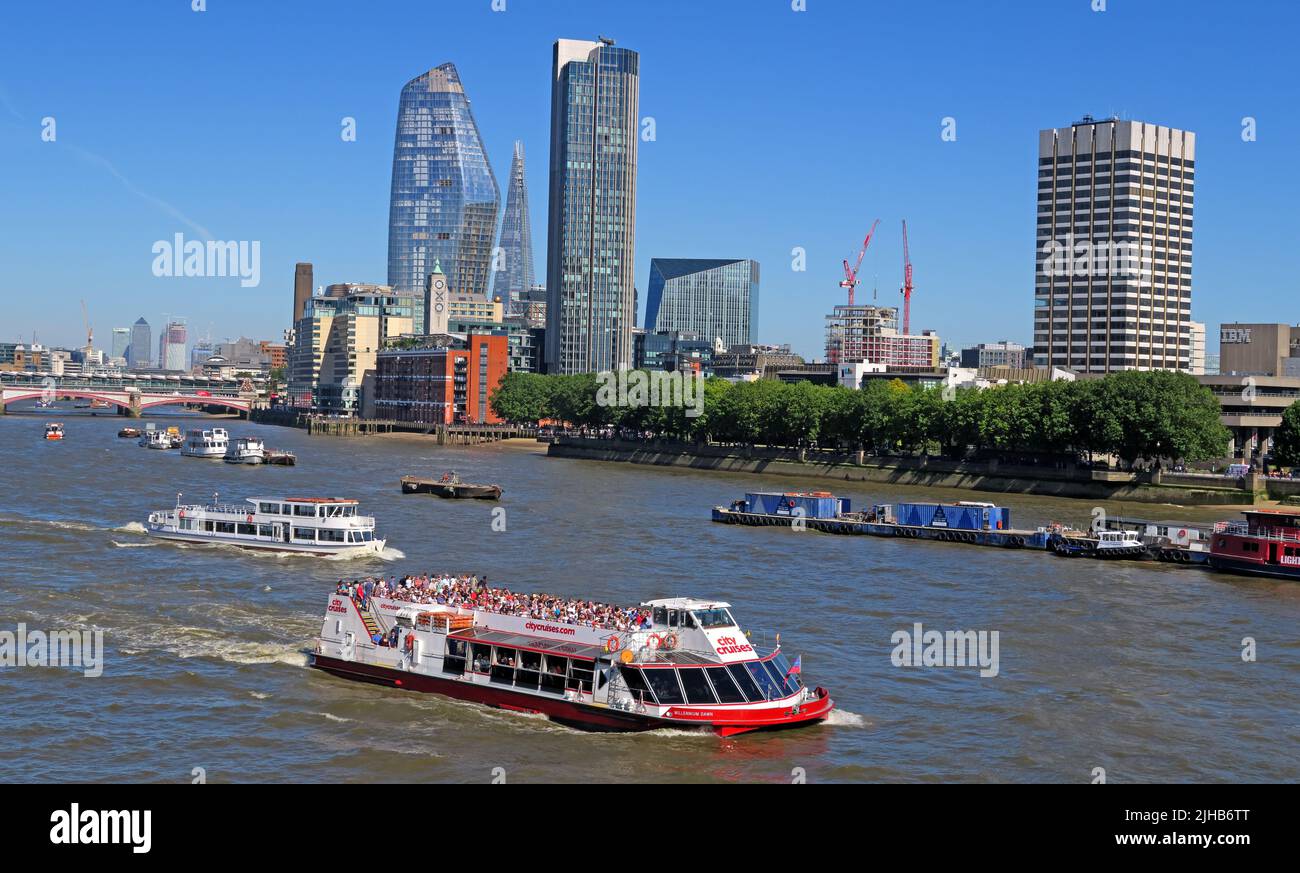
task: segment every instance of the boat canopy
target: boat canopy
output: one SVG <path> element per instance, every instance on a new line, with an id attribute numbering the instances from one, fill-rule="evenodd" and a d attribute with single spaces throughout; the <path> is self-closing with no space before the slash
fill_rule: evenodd
<path id="1" fill-rule="evenodd" d="M 594 661 L 603 651 L 600 647 L 574 642 L 554 640 L 476 627 L 451 633 L 448 638 L 506 648 L 522 649 L 567 657 Z"/>

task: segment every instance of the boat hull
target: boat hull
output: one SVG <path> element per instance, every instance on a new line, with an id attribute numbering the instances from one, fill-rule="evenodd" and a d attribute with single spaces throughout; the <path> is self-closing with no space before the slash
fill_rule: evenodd
<path id="1" fill-rule="evenodd" d="M 827 519 L 804 517 L 799 519 L 806 528 L 824 533 L 912 538 L 1003 548 L 1027 548 L 1041 550 L 1047 548 L 1047 533 L 1043 531 L 1015 530 L 972 530 L 904 525 L 893 523 L 871 522 L 849 517 Z M 797 517 L 734 510 L 716 506 L 712 511 L 712 521 L 720 523 L 753 526 L 777 526 L 792 527 Z"/>
<path id="2" fill-rule="evenodd" d="M 201 537 L 174 531 L 147 526 L 146 531 L 150 537 L 173 542 L 196 545 L 227 545 L 257 551 L 326 556 L 343 555 L 354 555 L 359 556 L 382 553 L 386 540 L 377 540 L 361 545 L 345 545 L 341 547 L 323 546 L 316 544 L 298 544 L 267 540 L 260 541 L 219 537 Z"/>
<path id="3" fill-rule="evenodd" d="M 1222 555 L 1211 554 L 1207 560 L 1212 569 L 1222 572 L 1268 578 L 1282 579 L 1292 581 L 1300 581 L 1300 567 L 1295 567 L 1247 561 Z"/>
<path id="4" fill-rule="evenodd" d="M 604 732 L 638 732 L 663 728 L 712 730 L 723 737 L 758 730 L 797 727 L 823 721 L 832 711 L 834 704 L 830 697 L 821 689 L 817 700 L 803 706 L 797 715 L 791 716 L 784 710 L 757 710 L 709 719 L 693 718 L 662 718 L 569 700 L 525 693 L 506 688 L 345 660 L 317 653 L 312 656 L 312 667 L 343 678 L 407 690 L 436 694 L 513 711 L 542 714 L 559 723 L 582 730 Z"/>

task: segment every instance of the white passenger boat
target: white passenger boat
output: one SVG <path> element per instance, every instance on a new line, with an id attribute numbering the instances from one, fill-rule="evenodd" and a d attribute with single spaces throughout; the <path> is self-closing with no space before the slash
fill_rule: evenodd
<path id="1" fill-rule="evenodd" d="M 228 463 L 249 464 L 263 464 L 265 455 L 265 446 L 261 439 L 253 437 L 240 437 L 231 442 L 224 456 L 224 460 Z"/>
<path id="2" fill-rule="evenodd" d="M 181 454 L 190 457 L 213 458 L 223 458 L 227 452 L 229 440 L 228 432 L 223 428 L 214 428 L 210 429 L 191 429 L 187 434 L 181 449 Z"/>
<path id="3" fill-rule="evenodd" d="M 213 505 L 183 504 L 179 494 L 174 509 L 154 512 L 149 515 L 146 528 L 149 535 L 161 539 L 193 543 L 220 543 L 253 549 L 323 555 L 377 553 L 383 550 L 386 541 L 376 537 L 374 517 L 357 515 L 358 501 L 344 498 L 299 497 L 295 498 L 248 498 L 243 505 L 221 504 L 215 494 Z"/>

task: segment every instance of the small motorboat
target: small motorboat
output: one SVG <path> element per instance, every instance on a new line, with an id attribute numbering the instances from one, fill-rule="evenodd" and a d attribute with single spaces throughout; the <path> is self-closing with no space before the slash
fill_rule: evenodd
<path id="1" fill-rule="evenodd" d="M 229 444 L 224 457 L 225 462 L 231 463 L 257 465 L 264 463 L 265 448 L 262 440 L 255 437 L 238 437 Z"/>
<path id="2" fill-rule="evenodd" d="M 425 493 L 449 499 L 474 499 L 497 500 L 502 496 L 501 486 L 492 484 L 463 483 L 454 471 L 446 473 L 438 480 L 411 476 L 402 476 L 401 483 L 403 493 Z"/>
<path id="3" fill-rule="evenodd" d="M 296 457 L 294 453 L 284 450 L 278 450 L 266 449 L 264 456 L 264 463 L 271 465 L 286 466 L 296 466 Z"/>
<path id="4" fill-rule="evenodd" d="M 173 446 L 169 435 L 163 431 L 154 430 L 145 432 L 144 444 L 147 448 L 157 450 L 171 450 Z"/>
<path id="5" fill-rule="evenodd" d="M 45 439 L 53 441 L 56 440 L 61 440 L 65 437 L 62 423 L 47 423 L 45 430 Z"/>
<path id="6" fill-rule="evenodd" d="M 139 428 L 131 427 L 125 427 L 118 431 L 117 437 L 122 438 L 133 438 L 138 439 L 142 433 Z"/>

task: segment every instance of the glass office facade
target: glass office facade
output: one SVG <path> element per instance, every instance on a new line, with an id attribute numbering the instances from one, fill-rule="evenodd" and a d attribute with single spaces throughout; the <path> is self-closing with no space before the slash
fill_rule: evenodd
<path id="1" fill-rule="evenodd" d="M 743 259 L 669 259 L 655 258 L 651 263 L 647 300 L 646 331 L 667 331 L 687 333 L 709 340 L 720 339 L 726 347 L 755 342 L 759 280 L 759 265 L 755 261 Z"/>
<path id="2" fill-rule="evenodd" d="M 456 68 L 448 62 L 408 82 L 401 92 L 395 138 L 390 205 L 388 283 L 399 294 L 415 296 L 415 333 L 425 332 L 423 293 L 427 277 L 438 259 L 447 277 L 449 292 L 488 293 L 492 251 L 499 206 L 499 191 Z"/>
<path id="3" fill-rule="evenodd" d="M 548 237 L 546 366 L 550 373 L 575 373 L 630 368 L 633 353 L 635 208 L 638 136 L 639 54 L 604 42 L 558 40 L 554 49 Z"/>

